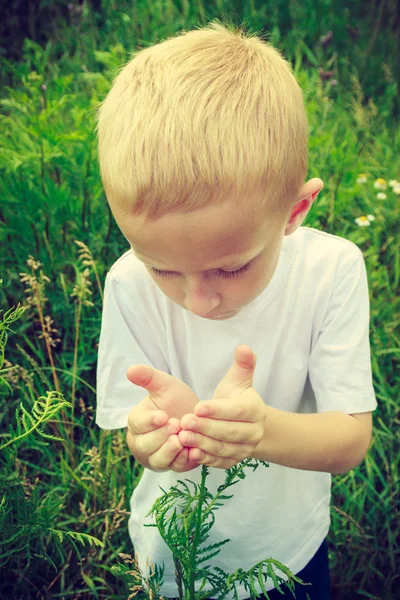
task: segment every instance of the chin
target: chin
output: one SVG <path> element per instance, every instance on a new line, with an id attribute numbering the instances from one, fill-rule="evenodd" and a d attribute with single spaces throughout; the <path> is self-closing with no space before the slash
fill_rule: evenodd
<path id="1" fill-rule="evenodd" d="M 183 309 L 192 314 L 199 317 L 199 318 L 213 320 L 225 320 L 231 318 L 237 314 L 239 313 L 239 309 L 230 311 L 226 311 L 228 312 L 222 314 L 222 316 L 204 316 L 196 315 L 190 311 L 187 307 L 180 305 Z"/>
<path id="2" fill-rule="evenodd" d="M 227 313 L 223 314 L 220 316 L 214 316 L 206 317 L 208 316 L 202 317 L 202 318 L 218 320 L 225 320 L 233 317 L 238 311 L 230 311 Z"/>

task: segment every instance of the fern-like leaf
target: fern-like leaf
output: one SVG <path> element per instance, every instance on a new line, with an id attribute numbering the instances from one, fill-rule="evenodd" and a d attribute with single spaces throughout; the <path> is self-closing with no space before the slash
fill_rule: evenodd
<path id="1" fill-rule="evenodd" d="M 10 439 L 5 443 L 0 446 L 0 451 L 13 444 L 18 446 L 23 439 L 30 435 L 35 435 L 46 439 L 50 439 L 54 441 L 64 441 L 63 439 L 44 433 L 40 426 L 52 419 L 56 413 L 68 407 L 72 407 L 71 403 L 66 401 L 60 392 L 48 391 L 46 396 L 42 396 L 36 400 L 32 408 L 32 415 L 28 412 L 21 402 L 19 409 L 16 410 L 16 421 L 19 427 L 17 431 L 10 429 Z M 49 445 L 41 440 L 42 444 Z M 35 438 L 39 441 L 38 437 Z"/>

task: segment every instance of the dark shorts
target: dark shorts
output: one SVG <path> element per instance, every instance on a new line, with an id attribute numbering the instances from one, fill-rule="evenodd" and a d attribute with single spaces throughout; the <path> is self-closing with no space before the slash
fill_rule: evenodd
<path id="1" fill-rule="evenodd" d="M 299 572 L 295 574 L 306 583 L 310 583 L 313 585 L 303 585 L 295 583 L 294 597 L 291 591 L 285 585 L 281 589 L 283 593 L 279 593 L 276 589 L 267 592 L 270 600 L 307 600 L 307 594 L 311 600 L 331 600 L 330 587 L 330 580 L 328 556 L 328 548 L 326 538 L 314 556 L 306 566 Z M 260 596 L 259 600 L 265 600 L 267 596 Z"/>

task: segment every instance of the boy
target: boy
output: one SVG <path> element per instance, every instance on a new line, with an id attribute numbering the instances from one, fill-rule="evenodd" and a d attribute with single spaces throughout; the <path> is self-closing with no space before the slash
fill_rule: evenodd
<path id="1" fill-rule="evenodd" d="M 205 28 L 182 34 L 137 53 L 122 69 L 99 110 L 98 123 L 100 169 L 107 198 L 116 221 L 131 246 L 107 273 L 99 349 L 96 423 L 103 429 L 126 428 L 129 449 L 145 469 L 131 500 L 130 535 L 141 568 L 148 577 L 147 560 L 166 567 L 161 595 L 178 597 L 172 555 L 156 529 L 143 527 L 153 502 L 188 471 L 191 480 L 200 483 L 201 463 L 211 467 L 207 482 L 211 493 L 225 480 L 225 469 L 250 456 L 270 462 L 235 485 L 234 496 L 219 509 L 208 543 L 231 539 L 211 562 L 228 573 L 249 568 L 269 556 L 280 561 L 313 586 L 296 588 L 297 598 L 329 599 L 329 576 L 326 537 L 329 530 L 331 473 L 343 473 L 359 465 L 369 447 L 375 401 L 370 364 L 368 283 L 362 253 L 351 241 L 301 225 L 324 183 L 317 177 L 304 183 L 307 172 L 308 125 L 301 90 L 286 60 L 265 41 L 214 22 Z M 248 597 L 246 590 L 238 585 L 239 599 Z M 269 597 L 289 598 L 273 590 Z"/>

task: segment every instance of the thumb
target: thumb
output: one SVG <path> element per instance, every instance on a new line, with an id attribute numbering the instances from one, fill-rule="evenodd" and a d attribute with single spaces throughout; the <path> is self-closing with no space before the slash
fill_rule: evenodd
<path id="1" fill-rule="evenodd" d="M 257 357 L 250 348 L 248 345 L 238 345 L 235 351 L 234 363 L 227 373 L 232 382 L 243 385 L 249 383 L 249 387 L 252 386 Z"/>
<path id="2" fill-rule="evenodd" d="M 126 378 L 134 384 L 143 387 L 149 392 L 155 394 L 162 391 L 170 382 L 171 375 L 162 371 L 156 369 L 148 365 L 141 364 L 139 365 L 133 365 L 129 366 L 126 372 Z"/>
<path id="3" fill-rule="evenodd" d="M 240 395 L 240 393 L 252 386 L 256 363 L 257 358 L 248 345 L 240 345 L 236 347 L 234 361 L 232 365 L 225 376 L 217 387 L 214 394 L 213 398 L 224 398 Z"/>

